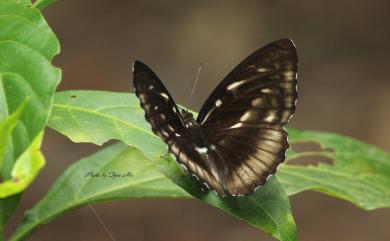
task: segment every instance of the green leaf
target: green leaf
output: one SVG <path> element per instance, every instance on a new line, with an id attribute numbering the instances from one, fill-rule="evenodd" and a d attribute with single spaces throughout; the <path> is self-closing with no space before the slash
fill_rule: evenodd
<path id="1" fill-rule="evenodd" d="M 152 133 L 150 126 L 145 120 L 143 110 L 140 108 L 139 103 L 135 96 L 127 93 L 117 93 L 101 91 L 66 91 L 64 92 L 56 93 L 54 107 L 48 125 L 68 137 L 74 142 L 88 142 L 100 145 L 111 139 L 115 139 L 120 140 L 143 151 L 145 156 L 150 160 L 156 160 L 167 153 L 167 148 L 165 143 L 158 137 Z"/>
<path id="2" fill-rule="evenodd" d="M 5 1 L 17 1 L 15 2 L 20 3 L 24 5 L 25 6 L 31 6 L 32 5 L 32 1 L 30 0 L 2 0 Z"/>
<path id="3" fill-rule="evenodd" d="M 21 240 L 24 238 L 37 227 L 48 222 L 70 210 L 86 204 L 112 200 L 142 198 L 173 198 L 178 197 L 189 198 L 188 194 L 174 184 L 162 174 L 156 170 L 152 164 L 143 157 L 142 153 L 134 148 L 130 148 L 122 144 L 116 144 L 100 151 L 71 165 L 53 185 L 46 196 L 32 209 L 27 212 L 20 227 L 17 230 L 11 240 Z M 112 172 L 123 175 L 126 177 L 109 177 Z"/>
<path id="4" fill-rule="evenodd" d="M 6 157 L 7 146 L 8 144 L 11 140 L 11 136 L 12 132 L 16 126 L 25 107 L 27 103 L 26 99 L 18 108 L 15 112 L 10 115 L 6 120 L 2 121 L 0 121 L 0 173 L 2 173 L 2 168 L 4 161 Z"/>
<path id="5" fill-rule="evenodd" d="M 316 166 L 300 166 L 287 163 L 280 166 L 276 175 L 282 184 L 287 194 L 291 195 L 309 189 L 331 195 L 351 202 L 360 207 L 368 210 L 385 207 L 390 207 L 389 183 L 390 175 L 390 158 L 389 154 L 372 146 L 347 137 L 329 133 L 301 131 L 289 128 L 289 137 L 290 143 L 295 144 L 302 142 L 314 142 L 320 144 L 323 150 L 314 153 L 317 155 L 332 158 L 335 164 L 329 165 L 323 163 Z M 68 91 L 56 94 L 55 104 L 49 125 L 75 142 L 88 142 L 100 144 L 110 139 L 119 139 L 129 145 L 135 146 L 143 151 L 148 159 L 155 160 L 166 152 L 166 146 L 150 132 L 150 126 L 145 122 L 142 109 L 138 107 L 138 99 L 132 94 L 91 91 Z M 307 155 L 307 151 L 301 153 L 289 151 L 288 159 L 293 159 Z M 332 151 L 326 150 L 331 147 Z"/>
<path id="6" fill-rule="evenodd" d="M 37 8 L 38 9 L 42 10 L 47 7 L 56 2 L 58 0 L 38 0 L 34 2 L 33 7 Z"/>
<path id="7" fill-rule="evenodd" d="M 133 147 L 128 147 L 122 144 L 117 144 L 106 148 L 91 156 L 77 162 L 67 169 L 63 175 L 57 180 L 48 193 L 34 208 L 27 212 L 21 225 L 11 239 L 13 241 L 21 240 L 38 227 L 71 210 L 82 205 L 98 202 L 122 199 L 145 198 L 192 198 L 189 194 L 160 172 L 159 167 L 169 170 L 169 175 L 173 175 L 175 182 L 185 186 L 185 184 L 194 185 L 188 175 L 184 175 L 181 170 L 172 158 L 164 158 L 160 160 L 158 165 L 147 160 L 140 151 Z M 281 240 L 295 240 L 296 231 L 291 213 L 287 197 L 279 198 L 283 192 L 276 179 L 271 179 L 270 184 L 265 186 L 262 191 L 250 197 L 234 198 L 219 198 L 212 193 L 204 194 L 200 192 L 196 196 L 208 203 L 241 218 L 256 226 L 262 228 Z M 103 175 L 115 172 L 126 176 L 112 179 Z M 91 172 L 101 175 L 95 177 L 85 176 Z M 132 173 L 132 177 L 127 176 L 128 171 Z"/>
<path id="8" fill-rule="evenodd" d="M 16 125 L 26 105 L 27 101 L 24 101 L 17 110 L 13 113 L 5 120 L 0 122 L 0 177 L 2 177 L 1 172 L 2 174 L 2 169 L 4 161 L 7 156 L 7 146 L 10 142 L 12 132 Z M 0 203 L 0 241 L 3 237 L 3 233 L 4 225 L 7 219 L 11 214 L 13 209 L 16 207 L 16 203 L 15 199 L 8 199 L 7 202 Z M 0 187 L 2 182 L 0 178 Z M 1 196 L 1 190 L 0 193 Z"/>
<path id="9" fill-rule="evenodd" d="M 14 163 L 20 156 L 24 152 L 43 129 L 47 121 L 52 105 L 54 91 L 60 80 L 60 70 L 52 66 L 50 62 L 54 55 L 59 52 L 59 44 L 55 36 L 38 10 L 30 7 L 26 7 L 27 1 L 6 1 L 0 1 L 0 47 L 0 122 L 7 120 L 17 109 L 26 98 L 29 100 L 15 128 L 12 133 L 12 138 L 5 151 L 5 157 L 0 175 L 5 181 L 12 179 L 12 171 Z M 16 206 L 18 200 L 18 196 L 13 196 L 9 198 L 0 200 L 0 227 L 4 224 Z"/>
<path id="10" fill-rule="evenodd" d="M 61 132 L 76 142 L 91 142 L 97 144 L 101 144 L 110 139 L 118 139 L 141 150 L 147 159 L 151 160 L 161 169 L 168 165 L 159 165 L 161 157 L 167 153 L 166 144 L 150 131 L 150 126 L 145 120 L 143 111 L 139 106 L 138 100 L 132 95 L 125 93 L 114 93 L 99 91 L 67 91 L 56 94 L 55 103 L 49 126 Z M 205 196 L 195 190 L 201 190 L 193 187 L 194 179 L 184 184 L 182 178 L 183 174 L 175 169 L 178 165 L 174 162 L 169 169 L 165 169 L 164 173 L 176 183 L 194 196 L 245 220 L 281 240 L 295 240 L 296 233 L 295 224 L 292 217 L 288 199 L 277 180 L 272 181 L 263 189 L 250 197 L 239 198 L 229 201 L 217 197 L 211 193 Z M 266 199 L 271 199 L 273 204 L 279 205 L 278 209 L 260 201 Z M 255 212 L 253 207 L 257 207 Z"/>
<path id="11" fill-rule="evenodd" d="M 43 131 L 42 133 L 38 135 L 28 148 L 17 160 L 12 170 L 11 174 L 12 178 L 4 182 L 0 183 L 0 198 L 5 198 L 12 195 L 22 192 L 35 178 L 38 174 L 42 167 L 44 166 L 45 162 L 44 158 L 40 150 L 43 135 Z"/>
<path id="12" fill-rule="evenodd" d="M 35 139 L 31 144 L 17 160 L 12 170 L 11 175 L 12 178 L 6 181 L 2 182 L 0 180 L 0 199 L 19 193 L 25 189 L 34 179 L 44 164 L 44 159 L 40 149 L 43 134 L 41 132 Z M 27 103 L 26 99 L 20 106 L 9 118 L 0 124 L 0 170 L 6 153 L 5 153 L 7 145 L 10 144 L 12 131 L 18 123 L 20 117 L 24 110 Z"/>
<path id="13" fill-rule="evenodd" d="M 276 178 L 272 176 L 268 179 L 267 184 L 258 189 L 255 193 L 244 197 L 233 197 L 229 196 L 221 198 L 212 192 L 205 193 L 201 189 L 201 184 L 190 175 L 185 175 L 171 154 L 153 162 L 159 170 L 172 180 L 172 181 L 195 197 L 238 218 L 246 221 L 252 225 L 263 230 L 275 238 L 281 240 L 296 240 L 296 226 L 291 211 L 289 200 L 282 187 L 279 183 Z"/>
<path id="14" fill-rule="evenodd" d="M 287 165 L 282 165 L 278 170 L 277 177 L 283 185 L 287 193 L 290 195 L 309 189 L 328 194 L 348 201 L 364 209 L 369 210 L 380 208 L 390 207 L 390 155 L 375 147 L 347 137 L 331 133 L 308 131 L 289 130 L 289 139 L 291 143 L 316 143 L 321 147 L 315 150 L 308 150 L 300 152 L 294 152 L 288 156 Z M 297 159 L 298 163 L 300 158 L 305 156 L 314 157 L 322 156 L 332 160 L 331 164 L 321 162 L 316 165 L 310 165 L 306 166 L 298 165 L 288 165 L 292 159 Z"/>

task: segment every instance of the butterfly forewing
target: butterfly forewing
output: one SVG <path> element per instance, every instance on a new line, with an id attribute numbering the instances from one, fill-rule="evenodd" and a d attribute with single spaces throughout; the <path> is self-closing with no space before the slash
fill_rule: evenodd
<path id="1" fill-rule="evenodd" d="M 197 121 L 201 126 L 202 130 L 205 135 L 215 147 L 215 151 L 224 163 L 223 178 L 225 182 L 225 188 L 229 193 L 239 195 L 252 193 L 257 186 L 265 183 L 267 177 L 276 171 L 276 166 L 285 160 L 285 152 L 288 147 L 287 134 L 283 127 L 288 121 L 295 110 L 297 97 L 297 56 L 295 47 L 291 40 L 283 39 L 270 44 L 252 54 L 236 67 L 216 88 L 207 100 L 201 109 Z"/>
<path id="2" fill-rule="evenodd" d="M 145 65 L 138 61 L 134 63 L 134 85 L 137 97 L 139 98 L 141 105 L 145 112 L 145 117 L 150 123 L 154 132 L 158 135 L 165 141 L 166 141 L 173 137 L 176 133 L 185 131 L 180 115 L 176 114 L 180 112 L 165 87 L 155 74 Z"/>

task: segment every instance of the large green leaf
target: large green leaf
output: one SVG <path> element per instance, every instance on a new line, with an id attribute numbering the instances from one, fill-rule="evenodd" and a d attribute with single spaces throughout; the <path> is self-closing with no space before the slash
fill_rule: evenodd
<path id="1" fill-rule="evenodd" d="M 125 93 L 117 93 L 101 91 L 67 91 L 56 93 L 53 111 L 48 124 L 49 126 L 70 138 L 74 142 L 88 142 L 100 145 L 111 139 L 115 139 L 120 140 L 129 145 L 134 146 L 143 151 L 145 156 L 151 160 L 156 160 L 161 156 L 167 153 L 167 147 L 157 136 L 152 133 L 150 126 L 145 120 L 143 111 L 139 106 L 138 100 L 132 95 Z"/>
<path id="2" fill-rule="evenodd" d="M 248 222 L 252 225 L 261 229 L 275 238 L 281 240 L 296 240 L 296 229 L 294 220 L 291 211 L 289 200 L 282 187 L 276 178 L 272 176 L 268 180 L 267 184 L 263 186 L 254 193 L 248 196 L 242 197 L 218 197 L 214 192 L 202 192 L 200 183 L 194 179 L 191 175 L 184 175 L 182 170 L 172 156 L 170 155 L 153 162 L 157 168 L 174 182 L 192 195 L 192 196 L 204 201 L 209 204 Z"/>
<path id="3" fill-rule="evenodd" d="M 53 112 L 48 125 L 66 135 L 76 142 L 91 142 L 97 144 L 101 144 L 110 139 L 118 139 L 141 150 L 148 160 L 152 160 L 157 167 L 176 183 L 194 196 L 208 203 L 224 210 L 262 229 L 276 238 L 282 240 L 296 240 L 295 224 L 291 214 L 289 201 L 277 180 L 273 179 L 264 187 L 251 196 L 233 199 L 225 198 L 219 198 L 213 193 L 204 194 L 200 192 L 199 186 L 195 187 L 197 181 L 183 179 L 183 174 L 171 157 L 161 159 L 167 152 L 167 147 L 158 137 L 151 132 L 149 124 L 145 121 L 143 112 L 139 105 L 138 100 L 132 95 L 124 93 L 114 93 L 99 91 L 68 91 L 57 94 Z"/>
<path id="4" fill-rule="evenodd" d="M 309 189 L 321 192 L 347 200 L 364 209 L 372 209 L 390 206 L 389 184 L 390 180 L 390 157 L 387 153 L 369 145 L 344 136 L 328 133 L 301 131 L 290 129 L 289 134 L 290 143 L 314 142 L 322 146 L 321 150 L 307 152 L 289 152 L 288 159 L 311 155 L 324 156 L 333 159 L 333 164 L 320 163 L 316 166 L 303 166 L 282 164 L 276 175 L 282 184 L 287 194 L 291 195 Z M 49 125 L 75 142 L 88 142 L 100 144 L 110 139 L 119 139 L 129 145 L 135 146 L 143 151 L 149 159 L 155 160 L 166 151 L 166 146 L 151 133 L 149 125 L 145 122 L 142 109 L 138 107 L 138 101 L 133 94 L 116 93 L 93 91 L 69 91 L 56 94 L 55 104 Z"/>
<path id="5" fill-rule="evenodd" d="M 190 176 L 183 174 L 181 170 L 171 158 L 162 158 L 157 164 L 144 158 L 142 152 L 133 147 L 128 147 L 123 144 L 116 144 L 71 165 L 52 187 L 49 192 L 34 208 L 27 212 L 21 225 L 11 239 L 14 241 L 21 240 L 39 226 L 46 223 L 70 210 L 82 205 L 103 201 L 138 198 L 192 198 L 189 194 L 160 172 L 162 168 L 165 174 L 172 176 L 174 181 L 192 192 L 192 194 L 212 205 L 246 220 L 255 226 L 261 227 L 266 231 L 281 240 L 295 240 L 296 233 L 293 219 L 291 214 L 288 200 L 280 186 L 276 184 L 276 179 L 270 179 L 271 183 L 250 197 L 235 198 L 219 198 L 212 193 L 205 194 L 193 188 L 194 183 Z M 125 177 L 109 178 L 110 172 L 125 175 Z M 85 177 L 89 172 L 93 172 L 97 177 Z M 130 171 L 132 176 L 127 176 Z"/>
<path id="6" fill-rule="evenodd" d="M 147 198 L 161 198 L 190 197 L 185 191 L 179 188 L 163 175 L 148 161 L 143 157 L 142 153 L 134 148 L 130 148 L 122 144 L 118 144 L 105 149 L 70 166 L 54 184 L 51 188 L 46 196 L 32 209 L 27 212 L 20 226 L 14 234 L 11 240 L 21 240 L 39 226 L 48 222 L 70 210 L 83 205 L 98 202 L 122 199 Z M 110 177 L 110 173 L 115 173 L 125 176 L 114 178 Z"/>
<path id="7" fill-rule="evenodd" d="M 54 91 L 60 80 L 60 71 L 52 66 L 50 62 L 54 55 L 59 52 L 59 44 L 55 36 L 45 21 L 42 15 L 37 9 L 26 7 L 27 1 L 20 1 L 2 0 L 0 3 L 0 122 L 7 120 L 12 113 L 14 113 L 20 104 L 28 97 L 28 102 L 15 128 L 12 133 L 11 141 L 9 142 L 5 151 L 5 157 L 0 175 L 5 181 L 12 179 L 12 171 L 14 163 L 20 156 L 31 144 L 44 127 L 47 121 L 52 105 Z M 17 195 L 6 199 L 0 199 L 0 221 L 0 227 L 5 223 L 15 206 L 18 200 Z"/>
<path id="8" fill-rule="evenodd" d="M 320 148 L 313 148 L 299 152 L 291 152 L 287 160 L 287 165 L 282 165 L 278 170 L 277 177 L 283 185 L 287 193 L 290 195 L 309 189 L 314 190 L 334 196 L 351 202 L 364 209 L 370 210 L 379 208 L 390 207 L 390 155 L 375 147 L 351 138 L 331 133 L 308 131 L 289 130 L 289 139 L 291 143 L 317 143 Z M 288 165 L 290 160 L 299 158 L 304 156 L 313 158 L 322 156 L 331 160 L 331 163 L 323 162 L 306 166 L 298 165 Z"/>

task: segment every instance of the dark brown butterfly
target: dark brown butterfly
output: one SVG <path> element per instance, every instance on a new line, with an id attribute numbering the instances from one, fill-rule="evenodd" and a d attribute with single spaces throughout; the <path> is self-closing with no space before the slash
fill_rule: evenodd
<path id="1" fill-rule="evenodd" d="M 133 69 L 135 90 L 145 114 L 146 120 L 151 124 L 153 131 L 167 143 L 170 152 L 174 154 L 177 160 L 181 164 L 208 186 L 219 194 L 244 195 L 254 192 L 257 187 L 265 183 L 267 178 L 276 171 L 278 164 L 284 161 L 286 151 L 288 147 L 287 133 L 283 127 L 288 122 L 295 110 L 297 97 L 297 55 L 294 43 L 288 39 L 283 39 L 272 43 L 258 50 L 248 57 L 233 70 L 214 90 L 202 107 L 196 120 L 191 113 L 178 107 L 169 93 L 155 73 L 145 65 L 138 61 L 134 63 Z"/>

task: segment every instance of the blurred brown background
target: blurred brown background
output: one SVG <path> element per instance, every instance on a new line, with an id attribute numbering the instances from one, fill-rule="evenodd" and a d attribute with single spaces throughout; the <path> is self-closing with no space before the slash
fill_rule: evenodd
<path id="1" fill-rule="evenodd" d="M 126 92 L 131 91 L 131 62 L 137 59 L 144 61 L 158 73 L 179 104 L 185 102 L 190 92 L 200 62 L 204 61 L 204 68 L 191 107 L 197 110 L 216 85 L 239 61 L 258 48 L 280 38 L 292 38 L 297 45 L 300 61 L 298 110 L 290 123 L 291 127 L 329 131 L 345 134 L 378 146 L 390 152 L 390 82 L 389 78 L 390 30 L 390 2 L 385 0 L 360 1 L 354 0 L 329 1 L 311 0 L 302 1 L 262 0 L 238 1 L 145 1 L 63 0 L 45 10 L 46 17 L 61 42 L 62 52 L 55 60 L 55 64 L 63 69 L 63 81 L 58 89 L 95 89 Z M 150 200 L 137 200 L 94 205 L 97 211 L 117 240 L 154 241 L 216 241 L 260 241 L 273 240 L 259 230 L 220 211 L 196 201 Z M 390 210 L 363 211 L 346 202 L 311 192 L 306 192 L 293 197 L 291 201 L 301 241 L 386 241 L 390 240 L 389 220 Z M 48 188 L 67 165 L 96 150 L 96 146 L 84 144 L 74 144 L 54 131 L 47 131 L 44 146 L 48 163 L 38 179 L 23 196 L 22 207 L 11 222 L 14 226 L 22 215 L 22 209 L 30 207 L 45 194 Z M 110 241 L 109 237 L 88 207 L 83 207 L 42 228 L 29 239 L 33 241 L 86 241 Z M 63 164 L 60 168 L 56 161 Z"/>

